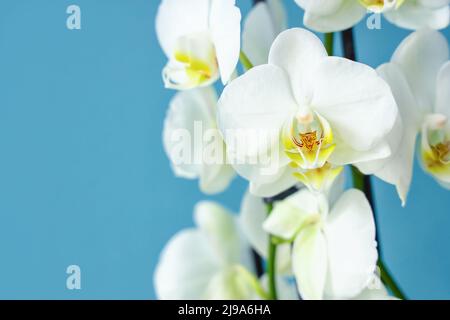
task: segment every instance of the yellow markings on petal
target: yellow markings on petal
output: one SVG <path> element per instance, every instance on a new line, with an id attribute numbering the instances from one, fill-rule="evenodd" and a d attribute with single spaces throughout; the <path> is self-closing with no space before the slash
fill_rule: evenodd
<path id="1" fill-rule="evenodd" d="M 282 137 L 282 141 L 286 154 L 295 164 L 297 166 L 303 169 L 314 169 L 322 167 L 326 162 L 333 152 L 335 147 L 333 143 L 333 136 L 331 128 L 329 124 L 324 118 L 317 114 L 314 114 L 307 123 L 301 122 L 295 116 L 289 124 L 284 127 Z"/>
<path id="2" fill-rule="evenodd" d="M 206 62 L 181 52 L 176 52 L 174 56 L 177 61 L 186 64 L 185 69 L 187 74 L 189 78 L 193 80 L 195 83 L 200 84 L 204 81 L 211 79 L 212 75 L 212 67 Z"/>
<path id="3" fill-rule="evenodd" d="M 334 151 L 336 146 L 333 142 L 333 133 L 330 125 L 328 121 L 317 113 L 313 113 L 308 117 L 303 115 L 302 118 L 295 117 L 283 128 L 282 141 L 285 153 L 291 161 L 290 166 L 298 170 L 293 174 L 297 179 L 308 187 L 311 191 L 324 191 L 332 184 L 335 179 L 342 171 L 344 167 L 335 167 L 328 162 L 328 160 Z"/>
<path id="4" fill-rule="evenodd" d="M 294 175 L 297 179 L 308 187 L 311 191 L 316 192 L 321 192 L 329 189 L 337 177 L 341 174 L 343 170 L 343 166 L 334 166 L 327 162 L 323 167 L 311 170 L 301 171 L 294 173 Z"/>
<path id="5" fill-rule="evenodd" d="M 440 115 L 432 115 L 427 120 L 422 130 L 421 154 L 421 159 L 424 169 L 436 178 L 446 182 L 450 181 L 450 128 L 447 122 L 447 118 Z"/>
<path id="6" fill-rule="evenodd" d="M 405 0 L 359 0 L 360 3 L 366 8 L 371 11 L 376 13 L 380 13 L 387 10 L 393 9 L 397 9 L 403 4 Z"/>
<path id="7" fill-rule="evenodd" d="M 171 60 L 164 70 L 163 75 L 166 87 L 180 90 L 187 89 L 191 89 L 196 87 L 209 85 L 219 77 L 219 72 L 215 49 L 213 44 L 207 34 L 199 33 L 201 34 L 194 34 L 181 37 L 178 41 Z"/>

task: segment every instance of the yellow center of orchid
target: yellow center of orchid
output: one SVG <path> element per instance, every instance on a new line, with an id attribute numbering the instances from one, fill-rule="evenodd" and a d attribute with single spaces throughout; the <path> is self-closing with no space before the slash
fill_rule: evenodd
<path id="1" fill-rule="evenodd" d="M 342 170 L 342 167 L 333 167 L 328 161 L 335 148 L 333 141 L 333 134 L 329 123 L 317 113 L 308 112 L 306 115 L 297 115 L 283 128 L 282 140 L 284 151 L 291 161 L 290 166 L 297 169 L 294 176 L 311 189 L 317 191 L 321 190 L 330 185 Z"/>
<path id="2" fill-rule="evenodd" d="M 369 10 L 376 13 L 380 13 L 386 10 L 394 9 L 398 9 L 404 2 L 406 0 L 359 0 L 360 3 Z"/>
<path id="3" fill-rule="evenodd" d="M 286 125 L 283 131 L 282 140 L 286 155 L 300 168 L 305 170 L 312 169 L 316 169 L 322 167 L 328 159 L 334 150 L 335 146 L 333 143 L 333 136 L 331 128 L 329 124 L 324 118 L 317 114 L 308 113 L 305 117 L 304 115 L 294 117 L 291 122 Z"/>
<path id="4" fill-rule="evenodd" d="M 421 152 L 422 162 L 426 170 L 440 180 L 446 180 L 450 179 L 450 131 L 446 121 L 429 130 L 425 130 L 422 133 L 422 147 Z"/>
<path id="5" fill-rule="evenodd" d="M 219 77 L 219 71 L 215 48 L 208 33 L 196 33 L 183 36 L 179 38 L 176 44 L 172 58 L 164 70 L 163 75 L 164 80 L 167 87 L 179 90 L 187 89 L 191 89 L 196 87 L 210 85 Z"/>
<path id="6" fill-rule="evenodd" d="M 212 78 L 213 74 L 214 65 L 212 65 L 206 61 L 204 61 L 193 56 L 188 53 L 182 52 L 176 52 L 174 56 L 177 61 L 185 65 L 185 69 L 186 75 L 192 85 L 197 86 L 208 81 Z"/>

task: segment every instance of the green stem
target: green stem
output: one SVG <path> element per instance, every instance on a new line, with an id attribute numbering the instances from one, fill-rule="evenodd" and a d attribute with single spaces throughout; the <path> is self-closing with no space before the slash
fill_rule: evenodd
<path id="1" fill-rule="evenodd" d="M 269 248 L 268 253 L 267 270 L 269 281 L 269 295 L 271 300 L 277 300 L 276 277 L 276 258 L 277 246 L 272 240 L 272 236 L 269 236 Z M 273 204 L 269 203 L 271 204 L 267 204 L 268 214 L 269 216 L 271 213 L 273 208 Z"/>
<path id="2" fill-rule="evenodd" d="M 371 204 L 373 210 L 374 210 L 374 206 L 372 198 L 371 189 L 371 183 L 370 179 L 358 170 L 356 167 L 352 166 L 351 169 L 352 169 L 353 187 L 364 192 L 366 196 Z M 392 276 L 388 271 L 380 255 L 378 263 L 380 270 L 380 274 L 382 282 L 386 285 L 397 298 L 404 300 L 406 300 L 405 296 L 397 284 Z"/>
<path id="3" fill-rule="evenodd" d="M 246 54 L 242 51 L 240 51 L 240 61 L 245 70 L 247 71 L 253 68 L 254 66 L 249 59 Z"/>
<path id="4" fill-rule="evenodd" d="M 324 36 L 324 44 L 326 49 L 329 56 L 332 56 L 334 52 L 334 33 L 325 33 Z"/>
<path id="5" fill-rule="evenodd" d="M 402 300 L 406 300 L 407 299 L 403 292 L 402 291 L 396 283 L 386 267 L 383 261 L 380 259 L 378 263 L 379 268 L 380 270 L 380 274 L 382 282 L 388 287 L 389 287 L 392 293 L 396 297 Z"/>

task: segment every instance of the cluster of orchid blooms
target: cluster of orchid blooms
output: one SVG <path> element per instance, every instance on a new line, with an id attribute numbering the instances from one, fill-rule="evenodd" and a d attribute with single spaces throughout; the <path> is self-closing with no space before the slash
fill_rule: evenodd
<path id="1" fill-rule="evenodd" d="M 161 299 L 320 299 L 388 299 L 405 298 L 391 280 L 384 284 L 387 271 L 378 272 L 379 260 L 373 211 L 365 193 L 356 189 L 344 190 L 343 168 L 350 164 L 355 175 L 373 175 L 396 186 L 402 205 L 406 203 L 413 172 L 414 157 L 417 152 L 422 167 L 443 187 L 450 189 L 450 68 L 448 40 L 437 30 L 448 27 L 450 14 L 448 0 L 294 0 L 304 11 L 304 25 L 313 31 L 326 33 L 326 45 L 312 32 L 299 28 L 287 29 L 282 0 L 258 1 L 244 20 L 241 34 L 241 13 L 234 0 L 162 0 L 156 19 L 157 35 L 169 61 L 162 71 L 165 87 L 178 90 L 170 105 L 164 127 L 163 142 L 176 176 L 199 180 L 199 187 L 206 194 L 223 192 L 237 174 L 249 181 L 249 189 L 242 202 L 240 215 L 236 216 L 220 205 L 212 202 L 200 202 L 194 210 L 195 228 L 181 231 L 172 238 L 163 250 L 154 277 L 157 296 Z M 414 31 L 401 42 L 390 60 L 376 69 L 342 57 L 332 56 L 332 34 L 352 27 L 368 13 L 383 14 L 390 23 Z M 212 133 L 200 145 L 185 137 L 193 134 L 199 124 Z M 219 78 L 224 86 L 219 98 L 216 90 Z M 214 153 L 216 161 L 207 161 L 206 153 Z M 200 161 L 192 161 L 194 155 L 203 155 Z M 238 76 L 239 59 L 244 73 Z M 279 196 L 287 190 L 292 190 L 286 197 Z"/>

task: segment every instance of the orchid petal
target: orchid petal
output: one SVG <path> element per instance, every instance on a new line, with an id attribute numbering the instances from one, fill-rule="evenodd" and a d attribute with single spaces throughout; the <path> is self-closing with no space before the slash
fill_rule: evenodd
<path id="1" fill-rule="evenodd" d="M 405 76 L 416 99 L 418 105 L 421 109 L 423 113 L 431 113 L 435 104 L 436 86 L 437 76 L 440 68 L 449 58 L 449 48 L 446 38 L 438 32 L 433 30 L 421 30 L 413 33 L 403 40 L 395 52 L 391 61 L 399 65 Z"/>
<path id="2" fill-rule="evenodd" d="M 210 17 L 209 23 L 212 39 L 215 46 L 218 63 L 223 84 L 226 84 L 230 79 L 234 71 L 239 60 L 240 48 L 240 28 L 241 14 L 239 8 L 235 6 L 235 0 L 211 0 Z"/>
<path id="3" fill-rule="evenodd" d="M 369 283 L 375 271 L 378 257 L 377 248 L 377 244 L 375 238 L 375 225 L 372 210 L 369 203 L 362 192 L 354 189 L 345 192 L 332 209 L 325 225 L 325 235 L 327 240 L 328 254 L 328 270 L 327 285 L 325 289 L 326 296 L 341 299 L 346 299 L 354 297 L 360 293 Z"/>

